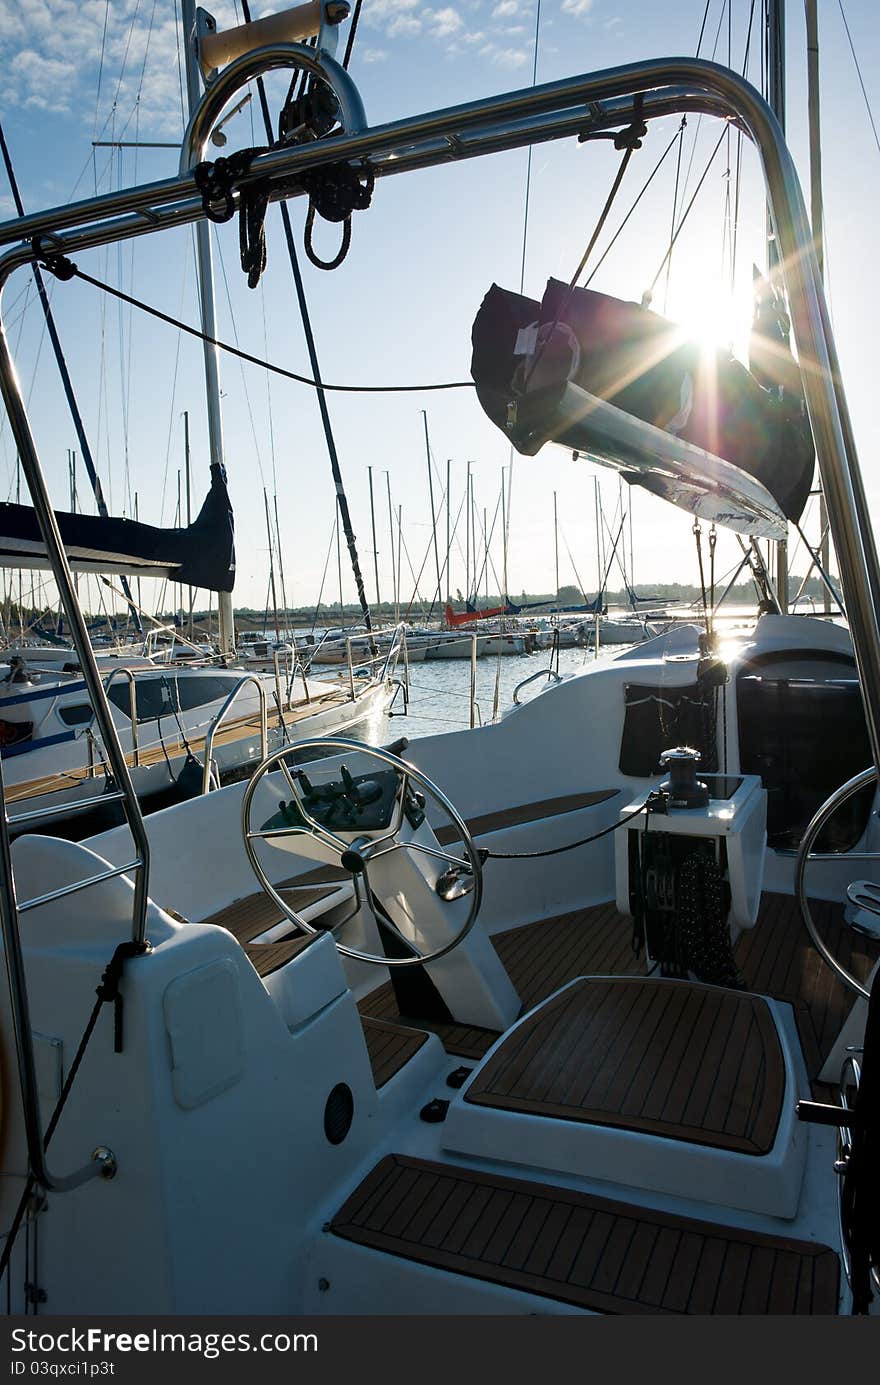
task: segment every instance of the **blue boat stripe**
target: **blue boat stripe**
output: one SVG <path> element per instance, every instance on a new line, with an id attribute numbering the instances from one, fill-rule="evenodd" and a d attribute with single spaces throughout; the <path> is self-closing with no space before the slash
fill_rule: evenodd
<path id="1" fill-rule="evenodd" d="M 27 752 L 55 744 L 74 740 L 76 736 L 74 730 L 39 739 L 23 741 L 10 746 L 0 747 L 0 755 L 5 759 Z"/>
<path id="2" fill-rule="evenodd" d="M 9 697 L 0 697 L 0 718 L 2 718 L 3 708 L 43 700 L 86 690 L 86 683 L 82 681 L 66 685 L 55 685 L 44 688 L 38 688 L 32 692 Z"/>

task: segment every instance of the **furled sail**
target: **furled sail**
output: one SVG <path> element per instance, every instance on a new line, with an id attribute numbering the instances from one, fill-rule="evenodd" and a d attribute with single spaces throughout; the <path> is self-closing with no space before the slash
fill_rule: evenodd
<path id="1" fill-rule="evenodd" d="M 186 528 L 163 529 L 123 518 L 103 517 L 57 511 L 55 515 L 70 566 L 76 571 L 97 573 L 168 578 L 181 584 L 217 592 L 232 592 L 235 578 L 234 518 L 221 466 L 211 464 L 211 487 L 196 519 Z M 46 568 L 50 564 L 34 510 L 27 506 L 9 503 L 0 505 L 0 566 L 19 568 Z"/>
<path id="2" fill-rule="evenodd" d="M 758 318 L 752 348 L 760 357 L 761 369 L 752 373 L 728 352 L 688 339 L 679 327 L 644 307 L 551 279 L 541 302 L 493 286 L 486 295 L 473 326 L 472 374 L 483 410 L 520 452 L 532 456 L 548 441 L 562 444 L 588 459 L 615 467 L 628 480 L 702 517 L 740 531 L 772 538 L 785 537 L 785 521 L 799 519 L 811 487 L 815 458 L 797 365 L 785 345 L 776 339 L 759 352 Z"/>

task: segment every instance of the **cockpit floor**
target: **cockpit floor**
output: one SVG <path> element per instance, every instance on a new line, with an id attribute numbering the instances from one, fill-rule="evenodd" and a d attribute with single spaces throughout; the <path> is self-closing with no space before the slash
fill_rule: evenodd
<path id="1" fill-rule="evenodd" d="M 746 989 L 792 1003 L 809 1073 L 814 1083 L 854 999 L 817 953 L 802 922 L 796 901 L 787 895 L 765 893 L 756 926 L 742 934 L 735 949 L 735 960 Z M 644 956 L 636 956 L 632 948 L 632 921 L 618 913 L 613 903 L 606 903 L 519 927 L 493 936 L 493 943 L 522 999 L 524 1013 L 577 976 L 644 975 Z M 449 1053 L 475 1060 L 482 1058 L 499 1036 L 497 1031 L 441 1022 L 412 1015 L 401 1016 L 392 985 L 386 982 L 360 1001 L 361 1014 L 436 1032 Z M 854 933 L 844 924 L 842 905 L 814 901 L 814 917 L 833 953 L 856 974 L 866 979 L 880 952 L 880 946 Z"/>

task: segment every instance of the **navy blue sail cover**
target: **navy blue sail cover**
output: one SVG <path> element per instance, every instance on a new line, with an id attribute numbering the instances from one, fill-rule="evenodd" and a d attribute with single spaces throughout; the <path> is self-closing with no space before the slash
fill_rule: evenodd
<path id="1" fill-rule="evenodd" d="M 706 489 L 707 464 L 719 457 L 761 483 L 788 520 L 799 519 L 811 488 L 815 456 L 798 368 L 780 326 L 780 301 L 769 289 L 758 298 L 750 345 L 750 370 L 724 348 L 711 348 L 686 336 L 680 327 L 643 306 L 550 279 L 541 302 L 492 285 L 473 324 L 472 375 L 483 410 L 520 452 L 533 456 L 546 441 L 556 441 L 619 469 L 627 480 L 672 498 L 652 428 L 702 450 L 697 489 Z M 616 451 L 607 404 L 644 424 L 644 469 L 630 438 Z M 689 508 L 687 468 L 697 455 L 682 447 L 680 502 Z"/>
<path id="2" fill-rule="evenodd" d="M 223 472 L 218 464 L 211 464 L 211 488 L 195 520 L 185 528 L 160 528 L 123 518 L 105 517 L 54 511 L 70 566 L 76 571 L 167 578 L 181 584 L 216 592 L 232 592 L 235 578 L 234 518 Z M 15 568 L 48 568 L 47 552 L 33 508 L 18 504 L 0 504 L 0 565 Z"/>

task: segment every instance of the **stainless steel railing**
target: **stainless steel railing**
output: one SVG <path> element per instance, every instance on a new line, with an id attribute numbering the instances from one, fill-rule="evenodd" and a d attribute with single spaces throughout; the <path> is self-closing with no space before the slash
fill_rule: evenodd
<path id="1" fill-rule="evenodd" d="M 210 792 L 214 742 L 218 731 L 225 720 L 229 711 L 236 701 L 245 685 L 250 684 L 256 687 L 259 696 L 260 710 L 260 740 L 261 744 L 260 761 L 264 761 L 268 754 L 268 720 L 265 688 L 255 674 L 245 674 L 233 687 L 213 720 L 205 739 L 202 787 L 202 794 Z"/>

